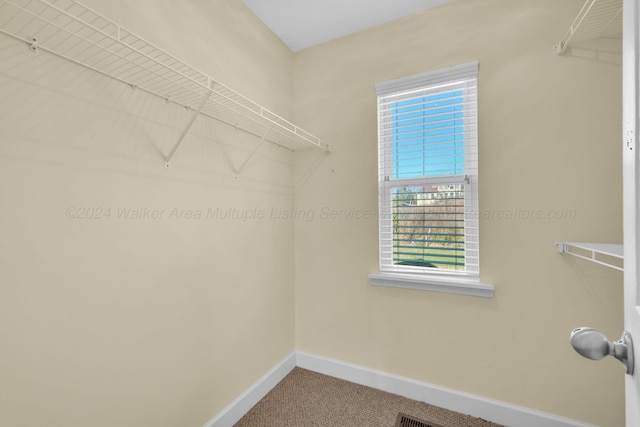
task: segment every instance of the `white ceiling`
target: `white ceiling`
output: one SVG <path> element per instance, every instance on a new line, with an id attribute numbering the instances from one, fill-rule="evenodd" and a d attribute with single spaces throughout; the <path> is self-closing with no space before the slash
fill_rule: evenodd
<path id="1" fill-rule="evenodd" d="M 276 34 L 295 52 L 328 41 L 375 26 L 433 7 L 446 3 L 452 0 L 243 0 L 246 5 Z"/>

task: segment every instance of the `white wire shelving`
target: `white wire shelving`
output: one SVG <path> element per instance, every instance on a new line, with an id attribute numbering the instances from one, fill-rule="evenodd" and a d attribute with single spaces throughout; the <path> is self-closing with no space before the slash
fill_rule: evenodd
<path id="1" fill-rule="evenodd" d="M 622 31 L 622 0 L 587 0 L 560 42 L 554 48 L 558 54 L 564 53 L 570 45 L 584 41 L 608 38 L 613 39 L 621 39 Z"/>
<path id="2" fill-rule="evenodd" d="M 24 42 L 35 52 L 42 50 L 144 91 L 192 110 L 193 116 L 165 160 L 165 166 L 170 168 L 170 161 L 197 116 L 201 114 L 254 135 L 261 141 L 267 141 L 293 151 L 303 148 L 314 148 L 327 152 L 332 151 L 330 145 L 313 135 L 220 83 L 203 73 L 91 9 L 74 0 L 0 0 L 0 33 Z"/>
<path id="3" fill-rule="evenodd" d="M 555 244 L 559 252 L 564 254 L 568 254 L 621 271 L 625 271 L 623 265 L 624 259 L 623 244 L 588 243 L 584 242 L 556 242 Z"/>
<path id="4" fill-rule="evenodd" d="M 559 43 L 554 46 L 556 53 L 560 55 L 565 53 L 569 47 L 585 42 L 600 40 L 610 40 L 616 42 L 621 50 L 623 8 L 623 0 L 586 0 L 580 11 Z M 624 272 L 624 256 L 622 244 L 614 244 L 579 242 L 556 242 L 555 245 L 560 253 L 567 254 Z"/>

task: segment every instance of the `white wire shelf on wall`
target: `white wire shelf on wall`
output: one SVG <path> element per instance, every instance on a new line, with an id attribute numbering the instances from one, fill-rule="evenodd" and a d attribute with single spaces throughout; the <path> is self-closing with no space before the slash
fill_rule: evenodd
<path id="1" fill-rule="evenodd" d="M 193 118 L 166 159 L 168 163 L 198 114 L 202 114 L 254 135 L 261 140 L 265 140 L 293 151 L 302 148 L 314 148 L 330 152 L 331 147 L 320 139 L 229 88 L 75 0 L 0 0 L 0 33 L 27 43 L 32 51 L 45 51 L 159 97 L 187 108 L 194 112 Z"/>
<path id="2" fill-rule="evenodd" d="M 619 39 L 621 45 L 622 25 L 622 0 L 587 0 L 560 42 L 554 48 L 558 54 L 564 53 L 570 45 L 584 41 L 600 39 Z"/>
<path id="3" fill-rule="evenodd" d="M 564 254 L 568 254 L 618 270 L 624 271 L 624 253 L 622 244 L 589 243 L 581 242 L 556 242 L 555 244 L 559 252 Z"/>

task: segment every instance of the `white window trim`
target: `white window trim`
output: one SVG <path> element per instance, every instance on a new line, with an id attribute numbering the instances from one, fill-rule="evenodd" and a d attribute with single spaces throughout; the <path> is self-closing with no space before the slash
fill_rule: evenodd
<path id="1" fill-rule="evenodd" d="M 386 273 L 368 274 L 370 285 L 410 289 L 441 292 L 489 298 L 494 296 L 494 284 L 482 283 L 477 279 L 471 278 L 465 278 L 458 276 L 439 277 L 429 274 L 412 274 Z"/>
<path id="2" fill-rule="evenodd" d="M 421 268 L 417 268 L 415 273 L 406 271 L 399 272 L 385 269 L 378 274 L 369 274 L 370 285 L 423 290 L 484 297 L 492 297 L 494 293 L 494 284 L 480 283 L 478 271 L 466 272 L 426 271 Z M 477 75 L 478 63 L 474 61 L 456 66 L 380 83 L 376 85 L 376 92 L 378 96 L 399 92 L 403 90 L 409 90 L 417 86 L 423 86 L 448 82 L 459 77 L 467 77 L 472 74 Z M 478 186 L 474 178 L 473 186 Z"/>

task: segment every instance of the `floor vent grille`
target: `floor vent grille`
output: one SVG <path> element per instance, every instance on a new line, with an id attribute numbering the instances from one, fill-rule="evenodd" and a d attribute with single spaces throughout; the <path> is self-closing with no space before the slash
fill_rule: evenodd
<path id="1" fill-rule="evenodd" d="M 403 413 L 399 413 L 396 422 L 395 427 L 442 427 L 441 425 L 432 423 L 422 420 L 416 418 Z"/>

